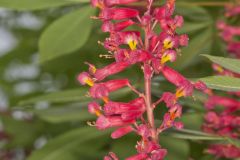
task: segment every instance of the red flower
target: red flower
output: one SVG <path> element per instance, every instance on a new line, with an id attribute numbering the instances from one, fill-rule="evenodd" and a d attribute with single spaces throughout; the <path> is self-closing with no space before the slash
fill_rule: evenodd
<path id="1" fill-rule="evenodd" d="M 118 5 L 127 4 L 139 1 L 140 0 L 104 0 L 105 5 L 108 6 Z"/>
<path id="2" fill-rule="evenodd" d="M 135 122 L 134 120 L 127 121 L 123 121 L 121 117 L 119 116 L 105 116 L 101 115 L 100 118 L 99 116 L 96 122 L 96 127 L 100 130 L 106 129 L 112 127 L 119 127 L 123 126 L 128 125 Z"/>
<path id="3" fill-rule="evenodd" d="M 240 107 L 240 102 L 234 99 L 220 96 L 210 96 L 207 102 L 205 103 L 205 107 L 208 109 L 212 109 L 216 106 L 221 105 L 219 106 L 223 106 L 227 108 L 235 108 L 239 109 Z"/>
<path id="4" fill-rule="evenodd" d="M 103 32 L 113 32 L 120 31 L 134 24 L 135 22 L 131 20 L 126 20 L 121 22 L 120 22 L 113 24 L 113 23 L 109 21 L 105 21 L 102 26 L 102 28 L 101 26 Z"/>
<path id="5" fill-rule="evenodd" d="M 99 16 L 99 18 L 103 19 L 104 21 L 107 20 L 119 20 L 131 18 L 138 16 L 139 14 L 138 10 L 127 8 L 104 8 L 101 12 Z"/>
<path id="6" fill-rule="evenodd" d="M 115 139 L 119 138 L 133 131 L 133 127 L 131 126 L 127 126 L 119 128 L 118 129 L 113 132 L 112 132 L 111 136 L 114 140 Z"/>
<path id="7" fill-rule="evenodd" d="M 119 62 L 117 63 L 115 62 L 103 68 L 99 69 L 97 69 L 94 75 L 97 80 L 100 81 L 111 75 L 115 74 L 122 71 L 128 67 L 129 65 L 129 63 L 125 62 Z"/>

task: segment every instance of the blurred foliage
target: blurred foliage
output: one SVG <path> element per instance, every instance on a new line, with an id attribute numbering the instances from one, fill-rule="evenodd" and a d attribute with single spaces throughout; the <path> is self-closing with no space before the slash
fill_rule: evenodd
<path id="1" fill-rule="evenodd" d="M 0 137 L 0 156 L 19 160 L 23 159 L 34 160 L 73 160 L 86 159 L 91 160 L 98 159 L 111 150 L 115 152 L 122 158 L 134 154 L 134 145 L 138 137 L 130 135 L 114 141 L 109 138 L 110 131 L 100 132 L 93 128 L 86 125 L 86 122 L 95 119 L 87 113 L 86 106 L 90 99 L 86 97 L 87 91 L 76 82 L 76 76 L 79 72 L 87 69 L 85 61 L 93 63 L 100 67 L 112 61 L 98 58 L 98 54 L 107 52 L 96 41 L 103 40 L 105 36 L 100 29 L 100 24 L 97 20 L 93 22 L 90 18 L 95 12 L 89 5 L 88 0 L 0 0 L 0 28 L 14 37 L 16 44 L 10 51 L 0 54 L 0 95 L 6 102 L 0 104 L 6 106 L 0 106 L 0 132 L 4 131 L 8 136 L 4 138 Z M 173 66 L 187 77 L 193 79 L 201 78 L 213 89 L 232 91 L 240 90 L 240 79 L 225 77 L 206 77 L 212 75 L 211 64 L 199 55 L 203 54 L 211 60 L 233 71 L 239 72 L 239 61 L 214 57 L 226 55 L 224 44 L 219 37 L 216 27 L 216 21 L 223 18 L 223 5 L 205 5 L 209 2 L 220 2 L 215 0 L 208 1 L 196 0 L 178 0 L 176 13 L 184 16 L 185 26 L 178 33 L 187 33 L 190 37 L 189 47 L 183 49 L 179 58 Z M 213 160 L 212 156 L 206 154 L 204 150 L 207 144 L 213 141 L 232 141 L 223 137 L 218 137 L 200 132 L 204 113 L 203 105 L 204 95 L 195 92 L 194 96 L 196 100 L 190 98 L 180 101 L 184 106 L 184 115 L 181 120 L 185 123 L 186 130 L 180 133 L 172 130 L 160 137 L 161 145 L 169 150 L 166 160 Z M 174 89 L 160 76 L 154 78 L 153 89 L 153 95 L 156 99 L 164 91 Z M 140 71 L 134 67 L 116 76 L 128 77 L 132 81 L 136 83 L 136 87 L 141 90 L 142 76 Z M 118 100 L 127 100 L 134 97 L 127 88 L 113 94 L 111 99 Z M 158 113 L 162 113 L 165 107 L 161 106 Z M 161 114 L 156 114 L 157 119 L 161 119 Z M 228 0 L 222 0 L 224 4 Z M 138 6 L 144 6 L 140 2 Z"/>

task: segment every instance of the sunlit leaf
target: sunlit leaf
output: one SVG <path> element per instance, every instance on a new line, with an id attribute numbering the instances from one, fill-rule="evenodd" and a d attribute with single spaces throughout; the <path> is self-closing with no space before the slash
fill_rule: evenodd
<path id="1" fill-rule="evenodd" d="M 22 101 L 18 104 L 23 105 L 32 104 L 32 103 L 44 101 L 55 103 L 62 103 L 78 101 L 79 102 L 86 102 L 90 101 L 90 98 L 86 97 L 87 91 L 87 89 L 85 88 L 81 88 L 79 89 L 75 89 L 63 91 L 55 92 L 35 97 L 25 100 Z"/>
<path id="2" fill-rule="evenodd" d="M 53 123 L 73 122 L 80 121 L 85 121 L 89 120 L 94 117 L 87 111 L 87 105 L 85 104 L 79 104 L 78 102 L 78 106 L 70 106 L 56 107 L 52 107 L 47 109 L 41 110 L 34 110 L 33 113 L 37 115 L 40 118 L 48 122 Z"/>
<path id="3" fill-rule="evenodd" d="M 40 62 L 42 63 L 56 58 L 70 53 L 82 47 L 86 42 L 87 41 L 91 31 L 92 25 L 90 17 L 93 13 L 94 10 L 91 7 L 87 6 L 71 12 L 57 20 L 47 28 L 41 36 L 40 39 L 39 43 L 40 57 Z"/>
<path id="4" fill-rule="evenodd" d="M 228 58 L 221 57 L 208 55 L 201 55 L 205 57 L 206 57 L 213 62 L 227 69 L 237 73 L 240 73 L 240 60 L 236 59 Z"/>
<path id="5" fill-rule="evenodd" d="M 45 102 L 58 103 L 75 102 L 86 103 L 92 100 L 91 98 L 86 96 L 88 91 L 88 89 L 83 87 L 81 88 L 75 89 L 71 89 L 64 91 L 55 92 L 42 95 L 27 99 L 19 102 L 20 105 L 26 105 L 44 101 Z M 131 93 L 131 90 L 129 88 L 125 88 L 123 89 L 117 91 L 119 92 L 114 92 L 110 95 L 111 99 L 115 99 L 120 98 L 124 95 L 127 96 Z"/>
<path id="6" fill-rule="evenodd" d="M 218 90 L 229 91 L 240 91 L 240 79 L 238 78 L 223 76 L 212 76 L 208 77 L 199 79 L 202 80 L 209 88 Z"/>
<path id="7" fill-rule="evenodd" d="M 189 45 L 188 46 L 183 48 L 181 52 L 182 55 L 178 57 L 177 61 L 173 63 L 173 67 L 174 66 L 181 69 L 186 67 L 195 62 L 199 60 L 199 58 L 195 58 L 200 54 L 206 53 L 210 52 L 212 40 L 211 38 L 212 34 L 213 34 L 211 29 L 207 28 L 206 29 L 200 32 L 200 34 L 195 35 L 194 38 L 190 39 L 192 38 L 190 37 Z"/>

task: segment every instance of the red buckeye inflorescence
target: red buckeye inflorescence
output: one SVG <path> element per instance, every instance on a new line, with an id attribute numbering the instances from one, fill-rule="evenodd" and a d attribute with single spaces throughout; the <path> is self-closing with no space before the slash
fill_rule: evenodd
<path id="1" fill-rule="evenodd" d="M 205 104 L 207 110 L 207 114 L 205 116 L 205 122 L 203 126 L 203 131 L 213 134 L 229 137 L 235 139 L 240 139 L 240 118 L 239 114 L 240 106 L 240 101 L 237 100 L 240 95 L 240 92 L 230 92 L 225 96 L 221 96 L 210 94 L 209 98 Z M 220 35 L 227 44 L 227 50 L 233 58 L 240 58 L 240 41 L 237 41 L 235 37 L 240 36 L 240 27 L 229 25 L 223 21 L 219 21 L 217 24 L 217 28 L 221 31 Z M 234 145 L 230 144 L 211 144 L 207 150 L 207 152 L 216 156 L 216 157 L 231 158 L 240 158 L 240 148 Z M 240 74 L 230 71 L 224 68 L 217 64 L 213 64 L 213 68 L 216 72 L 216 74 L 240 78 Z M 225 15 L 227 19 L 235 16 L 240 15 L 240 5 L 235 5 L 233 6 L 227 6 Z M 224 108 L 220 111 L 215 109 L 218 106 L 222 106 Z"/>
<path id="2" fill-rule="evenodd" d="M 104 42 L 98 42 L 107 49 L 109 54 L 100 57 L 113 58 L 114 62 L 102 68 L 97 68 L 92 64 L 86 63 L 89 67 L 89 71 L 80 73 L 78 80 L 81 84 L 90 86 L 89 95 L 95 100 L 88 105 L 89 112 L 97 116 L 97 121 L 89 124 L 96 127 L 97 129 L 102 130 L 112 128 L 117 129 L 110 135 L 114 139 L 119 138 L 131 132 L 135 133 L 142 138 L 136 144 L 137 154 L 126 158 L 126 160 L 161 160 L 167 155 L 167 150 L 162 148 L 159 143 L 158 137 L 161 132 L 171 127 L 175 127 L 180 130 L 183 126 L 182 122 L 174 121 L 182 115 L 182 107 L 178 102 L 179 98 L 192 95 L 194 88 L 205 91 L 206 87 L 201 81 L 193 83 L 176 71 L 168 66 L 167 63 L 175 61 L 180 50 L 180 46 L 188 46 L 188 37 L 186 34 L 180 35 L 176 34 L 176 29 L 182 27 L 184 22 L 183 17 L 178 15 L 173 16 L 175 8 L 175 0 L 167 0 L 165 4 L 157 8 L 153 8 L 153 0 L 147 0 L 143 1 L 137 0 L 91 0 L 92 6 L 99 8 L 100 10 L 98 17 L 92 17 L 102 21 L 101 31 L 109 33 L 109 37 L 104 40 Z M 105 80 L 108 77 L 118 73 L 136 64 L 140 65 L 144 75 L 144 92 L 142 93 L 135 88 L 128 79 Z M 176 86 L 176 93 L 167 92 L 163 93 L 160 99 L 152 103 L 151 92 L 151 82 L 153 75 L 161 74 L 170 82 Z M 129 87 L 139 97 L 128 102 L 121 102 L 111 101 L 108 95 L 124 87 Z M 162 123 L 158 126 L 156 126 L 153 112 L 159 103 L 165 103 L 168 110 L 164 115 Z M 146 8 L 139 10 L 134 8 L 132 4 L 138 2 L 146 4 Z M 116 160 L 119 158 L 111 152 L 103 159 L 108 160 Z M 141 31 L 133 30 L 126 30 L 131 26 L 137 26 Z M 156 27 L 162 28 L 160 33 L 155 32 Z M 102 100 L 103 106 L 99 103 L 98 99 Z"/>

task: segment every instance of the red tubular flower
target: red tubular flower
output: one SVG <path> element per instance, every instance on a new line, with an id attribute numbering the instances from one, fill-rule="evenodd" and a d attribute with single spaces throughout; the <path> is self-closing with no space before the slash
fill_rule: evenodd
<path id="1" fill-rule="evenodd" d="M 115 74 L 122 71 L 128 67 L 129 65 L 129 63 L 127 62 L 119 62 L 117 63 L 115 62 L 103 68 L 99 69 L 97 69 L 94 75 L 97 80 L 100 81 L 111 75 Z"/>
<path id="2" fill-rule="evenodd" d="M 240 6 L 228 6 L 227 5 L 226 10 L 225 16 L 229 17 L 234 16 L 240 14 Z"/>
<path id="3" fill-rule="evenodd" d="M 90 95 L 94 98 L 101 98 L 108 97 L 109 93 L 115 91 L 128 85 L 129 83 L 130 82 L 126 79 L 121 79 L 117 80 L 111 80 L 106 82 L 100 83 L 95 84 L 92 88 L 91 86 L 90 93 Z"/>
<path id="4" fill-rule="evenodd" d="M 129 112 L 140 111 L 143 109 L 139 108 L 139 106 L 135 106 L 128 103 L 112 102 L 108 102 L 110 103 L 105 104 L 104 109 L 105 114 L 109 115 L 120 114 Z"/>
<path id="5" fill-rule="evenodd" d="M 119 159 L 116 155 L 115 153 L 111 152 L 109 152 L 109 155 L 104 157 L 104 160 L 119 160 Z"/>
<path id="6" fill-rule="evenodd" d="M 120 138 L 121 137 L 133 131 L 133 130 L 132 126 L 125 126 L 127 127 L 123 127 L 119 128 L 113 132 L 112 131 L 111 137 L 114 139 Z"/>
<path id="7" fill-rule="evenodd" d="M 127 31 L 123 32 L 119 32 L 118 35 L 120 37 L 121 41 L 122 44 L 126 44 L 129 45 L 130 49 L 132 50 L 136 50 L 137 48 L 138 40 L 140 36 L 140 32 L 136 31 Z"/>
<path id="8" fill-rule="evenodd" d="M 164 92 L 161 98 L 162 99 L 160 100 L 165 102 L 167 107 L 170 107 L 174 105 L 175 104 L 176 104 L 177 99 L 175 94 L 168 92 Z"/>
<path id="9" fill-rule="evenodd" d="M 137 130 L 137 134 L 138 134 L 144 138 L 142 139 L 146 139 L 151 136 L 151 132 L 148 126 L 144 124 L 142 124 L 138 126 Z"/>
<path id="10" fill-rule="evenodd" d="M 119 89 L 124 87 L 128 85 L 129 85 L 129 80 L 127 79 L 119 79 L 117 80 L 112 80 L 105 82 L 104 83 L 104 84 L 110 92 L 112 92 Z"/>
<path id="11" fill-rule="evenodd" d="M 104 0 L 105 5 L 109 7 L 115 5 L 120 5 L 127 4 L 139 1 L 140 0 Z"/>
<path id="12" fill-rule="evenodd" d="M 90 93 L 91 97 L 99 99 L 98 98 L 108 97 L 109 93 L 109 91 L 107 87 L 102 83 L 98 84 L 96 84 L 92 87 L 90 89 Z"/>
<path id="13" fill-rule="evenodd" d="M 78 80 L 82 85 L 88 84 L 89 86 L 93 86 L 94 84 L 94 82 L 90 76 L 87 72 L 82 72 L 80 75 L 79 73 Z"/>
<path id="14" fill-rule="evenodd" d="M 164 158 L 167 154 L 167 150 L 165 149 L 157 149 L 159 150 L 155 150 L 152 152 L 151 159 L 152 160 L 163 160 Z"/>
<path id="15" fill-rule="evenodd" d="M 208 109 L 212 109 L 216 106 L 220 105 L 228 108 L 235 108 L 240 109 L 240 102 L 234 99 L 220 96 L 211 96 L 205 104 L 205 107 Z"/>
<path id="16" fill-rule="evenodd" d="M 227 50 L 232 54 L 238 58 L 240 58 L 240 42 L 230 42 L 227 47 Z"/>
<path id="17" fill-rule="evenodd" d="M 131 18 L 138 16 L 139 14 L 138 10 L 127 8 L 104 8 L 101 12 L 99 16 L 99 18 L 103 19 L 104 20 L 119 20 Z"/>
<path id="18" fill-rule="evenodd" d="M 170 82 L 177 86 L 178 88 L 176 92 L 176 97 L 178 98 L 183 96 L 185 96 L 183 97 L 192 95 L 194 85 L 179 73 L 178 72 L 174 70 L 169 67 L 165 66 L 164 68 L 163 66 L 162 72 L 165 78 Z"/>
<path id="19" fill-rule="evenodd" d="M 178 87 L 179 87 L 186 81 L 187 81 L 185 77 L 184 77 L 179 73 L 171 68 L 167 66 L 164 66 L 162 70 L 162 72 L 164 76 L 168 81 L 172 83 Z"/>
<path id="20" fill-rule="evenodd" d="M 232 145 L 219 144 L 217 145 L 211 145 L 209 149 L 207 151 L 208 153 L 216 155 L 219 157 L 224 157 L 233 159 L 238 158 L 240 157 L 240 148 L 236 147 Z"/>
<path id="21" fill-rule="evenodd" d="M 115 31 L 114 32 L 123 30 L 128 27 L 134 24 L 135 22 L 131 20 L 126 20 L 121 22 L 120 22 L 113 24 L 113 23 L 109 21 L 105 21 L 102 26 L 102 31 L 105 32 L 111 32 Z"/>
<path id="22" fill-rule="evenodd" d="M 138 62 L 146 62 L 146 61 L 151 59 L 152 57 L 150 53 L 143 50 L 134 50 L 132 51 L 131 51 L 128 59 L 127 60 L 130 64 L 134 64 Z"/>
<path id="23" fill-rule="evenodd" d="M 137 154 L 133 156 L 126 158 L 126 160 L 144 160 L 149 156 L 145 153 L 141 153 Z"/>
<path id="24" fill-rule="evenodd" d="M 151 54 L 143 50 L 133 50 L 121 49 L 116 52 L 114 56 L 117 62 L 122 62 L 124 61 L 129 63 L 130 64 L 134 64 L 140 62 L 146 62 L 146 61 L 151 59 L 152 58 Z"/>
<path id="25" fill-rule="evenodd" d="M 179 38 L 179 44 L 182 46 L 188 46 L 188 43 L 189 39 L 188 35 L 184 34 L 182 35 L 180 35 Z"/>
<path id="26" fill-rule="evenodd" d="M 214 126 L 219 126 L 220 120 L 218 116 L 215 112 L 209 112 L 204 116 L 206 117 L 204 117 L 206 121 L 210 123 L 216 125 Z"/>
<path id="27" fill-rule="evenodd" d="M 92 102 L 88 104 L 88 109 L 89 113 L 94 114 L 98 116 L 102 115 L 101 114 L 100 109 L 101 111 L 101 106 L 96 102 Z"/>
<path id="28" fill-rule="evenodd" d="M 141 117 L 143 113 L 143 111 L 132 111 L 130 112 L 126 112 L 121 114 L 121 117 L 123 121 L 135 120 Z"/>
<path id="29" fill-rule="evenodd" d="M 161 58 L 161 64 L 165 64 L 167 61 L 174 62 L 176 60 L 177 56 L 177 54 L 175 50 L 168 50 L 165 52 L 164 53 Z"/>
<path id="30" fill-rule="evenodd" d="M 96 126 L 99 130 L 103 130 L 111 127 L 119 127 L 123 126 L 128 125 L 135 122 L 134 120 L 128 121 L 123 121 L 121 117 L 119 116 L 103 116 L 103 115 L 99 117 L 98 118 L 96 122 Z"/>

